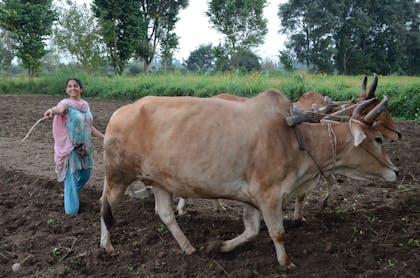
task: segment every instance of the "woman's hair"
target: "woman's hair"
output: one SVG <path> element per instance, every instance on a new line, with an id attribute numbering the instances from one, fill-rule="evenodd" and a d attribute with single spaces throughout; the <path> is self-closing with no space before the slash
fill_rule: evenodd
<path id="1" fill-rule="evenodd" d="M 74 80 L 76 82 L 77 82 L 81 89 L 85 89 L 84 88 L 81 81 L 77 78 L 69 78 L 66 82 L 66 88 L 68 85 L 69 81 Z"/>

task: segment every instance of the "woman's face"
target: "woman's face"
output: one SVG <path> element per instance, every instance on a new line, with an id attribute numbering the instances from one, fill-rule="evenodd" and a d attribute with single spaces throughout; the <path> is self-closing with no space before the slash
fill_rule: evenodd
<path id="1" fill-rule="evenodd" d="M 80 100 L 81 94 L 83 91 L 83 90 L 80 86 L 77 81 L 73 80 L 70 80 L 67 85 L 66 89 L 66 93 L 69 95 L 70 99 L 79 100 Z"/>

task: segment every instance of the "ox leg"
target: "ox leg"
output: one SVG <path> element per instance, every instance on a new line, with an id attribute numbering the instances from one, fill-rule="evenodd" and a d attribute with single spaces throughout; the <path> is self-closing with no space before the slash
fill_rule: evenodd
<path id="1" fill-rule="evenodd" d="M 168 228 L 178 243 L 181 249 L 188 255 L 192 254 L 196 251 L 180 228 L 176 220 L 172 207 L 172 195 L 166 191 L 155 186 L 154 185 L 153 189 L 155 197 L 155 208 L 156 212 L 160 217 L 162 221 Z"/>
<path id="2" fill-rule="evenodd" d="M 286 253 L 284 245 L 285 233 L 283 223 L 282 198 L 277 200 L 273 200 L 268 204 L 264 203 L 260 208 L 270 236 L 274 243 L 276 251 L 277 259 L 280 265 L 289 269 L 296 267 L 289 259 Z"/>
<path id="3" fill-rule="evenodd" d="M 100 200 L 101 206 L 101 231 L 100 246 L 104 248 L 109 252 L 112 252 L 114 249 L 111 242 L 110 235 L 109 231 L 111 227 L 113 219 L 112 212 L 112 208 L 117 204 L 121 197 L 127 189 L 128 185 L 124 185 L 119 183 L 110 182 L 110 180 L 105 176 L 104 186 L 102 196 Z"/>
<path id="4" fill-rule="evenodd" d="M 305 221 L 304 217 L 303 216 L 303 203 L 305 196 L 304 192 L 303 194 L 297 196 L 295 202 L 294 216 L 294 220 L 299 221 Z"/>
<path id="5" fill-rule="evenodd" d="M 321 211 L 326 207 L 331 206 L 332 199 L 332 187 L 336 182 L 336 180 L 334 176 L 330 175 L 331 176 L 326 176 L 325 178 L 327 185 L 327 192 L 325 196 L 322 200 L 320 206 Z"/>
<path id="6" fill-rule="evenodd" d="M 186 200 L 184 198 L 180 197 L 178 202 L 177 209 L 177 213 L 178 215 L 182 215 L 186 213 L 186 211 L 184 209 L 186 205 Z"/>
<path id="7" fill-rule="evenodd" d="M 243 218 L 245 229 L 243 233 L 236 237 L 230 240 L 223 242 L 221 248 L 221 252 L 228 252 L 232 250 L 238 246 L 253 239 L 259 233 L 260 227 L 260 222 L 261 216 L 259 210 L 247 204 L 244 204 L 243 214 Z"/>

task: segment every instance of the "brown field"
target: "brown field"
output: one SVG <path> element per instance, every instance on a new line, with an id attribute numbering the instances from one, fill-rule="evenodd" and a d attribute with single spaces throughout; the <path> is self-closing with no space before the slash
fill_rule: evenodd
<path id="1" fill-rule="evenodd" d="M 41 117 L 44 111 L 57 103 L 62 98 L 46 96 L 20 96 L 0 95 L 0 277 L 414 277 L 420 277 L 420 122 L 398 122 L 404 136 L 401 141 L 386 144 L 393 161 L 400 169 L 400 178 L 395 184 L 381 181 L 362 182 L 344 179 L 332 189 L 336 200 L 327 208 L 320 212 L 319 206 L 320 200 L 325 191 L 325 183 L 313 191 L 305 202 L 305 223 L 299 223 L 285 219 L 286 239 L 286 250 L 298 268 L 285 272 L 281 271 L 276 260 L 274 246 L 264 226 L 256 239 L 228 253 L 209 252 L 208 246 L 217 239 L 230 239 L 243 231 L 240 206 L 232 201 L 225 202 L 231 207 L 224 211 L 213 211 L 211 203 L 205 200 L 188 200 L 188 213 L 177 217 L 179 224 L 198 252 L 190 256 L 183 254 L 172 236 L 154 213 L 154 198 L 141 200 L 126 196 L 114 213 L 116 222 L 111 234 L 117 253 L 110 255 L 99 248 L 100 220 L 98 200 L 102 191 L 103 170 L 101 141 L 94 139 L 96 168 L 88 184 L 80 192 L 81 210 L 78 216 L 66 216 L 63 210 L 63 185 L 55 180 L 53 156 L 53 145 L 50 120 L 40 123 L 25 142 L 20 141 L 32 125 Z M 110 115 L 124 102 L 91 100 L 91 108 L 95 118 L 95 126 L 104 131 Z M 16 262 L 22 262 L 21 272 L 14 274 L 11 267 Z M 287 216 L 292 216 L 292 204 L 285 208 Z"/>

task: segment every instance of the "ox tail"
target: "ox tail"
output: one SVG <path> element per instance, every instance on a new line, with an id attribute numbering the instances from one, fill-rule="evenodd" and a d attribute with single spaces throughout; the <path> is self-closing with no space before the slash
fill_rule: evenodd
<path id="1" fill-rule="evenodd" d="M 102 200 L 102 217 L 106 226 L 107 229 L 110 230 L 113 223 L 113 217 L 111 208 L 107 197 L 106 194 L 105 195 Z"/>

